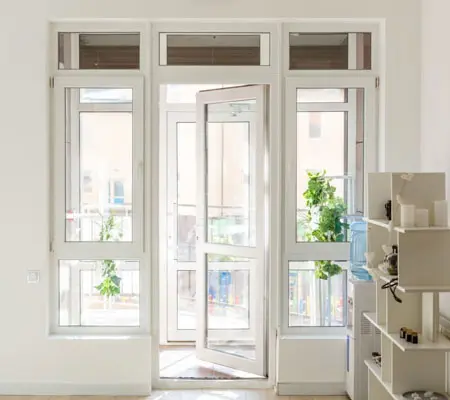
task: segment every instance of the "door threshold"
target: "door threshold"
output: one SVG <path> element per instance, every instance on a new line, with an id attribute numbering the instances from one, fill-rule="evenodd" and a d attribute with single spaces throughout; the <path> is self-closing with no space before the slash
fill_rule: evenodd
<path id="1" fill-rule="evenodd" d="M 158 390 L 183 390 L 218 389 L 269 389 L 273 388 L 273 384 L 270 383 L 268 378 L 238 379 L 227 380 L 225 379 L 182 379 L 160 378 L 153 383 L 153 389 Z"/>

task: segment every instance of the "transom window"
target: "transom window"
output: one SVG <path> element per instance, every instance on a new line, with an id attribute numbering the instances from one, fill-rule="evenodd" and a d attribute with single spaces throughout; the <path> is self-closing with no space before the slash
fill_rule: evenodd
<path id="1" fill-rule="evenodd" d="M 229 33 L 160 33 L 160 55 L 159 64 L 170 66 L 260 66 L 269 65 L 270 49 L 270 33 Z"/>
<path id="2" fill-rule="evenodd" d="M 71 69 L 80 70 L 131 70 L 140 68 L 140 33 L 83 33 L 61 32 L 58 35 L 58 69 L 65 70 Z"/>
<path id="3" fill-rule="evenodd" d="M 291 32 L 289 35 L 289 69 L 292 70 L 368 70 L 372 69 L 372 41 L 371 33 L 315 33 Z"/>

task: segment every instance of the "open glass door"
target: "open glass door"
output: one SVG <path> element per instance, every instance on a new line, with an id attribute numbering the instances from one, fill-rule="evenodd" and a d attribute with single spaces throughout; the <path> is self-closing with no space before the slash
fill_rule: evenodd
<path id="1" fill-rule="evenodd" d="M 265 182 L 265 86 L 254 85 L 199 92 L 197 96 L 197 218 L 197 339 L 196 348 L 197 358 L 262 376 L 266 376 L 266 346 L 265 295 Z"/>

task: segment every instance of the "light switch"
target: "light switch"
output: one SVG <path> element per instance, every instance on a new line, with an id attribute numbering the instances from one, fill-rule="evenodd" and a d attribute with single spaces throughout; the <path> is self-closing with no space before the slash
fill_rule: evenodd
<path id="1" fill-rule="evenodd" d="M 34 270 L 29 270 L 27 274 L 27 283 L 38 283 L 40 279 L 40 271 Z"/>

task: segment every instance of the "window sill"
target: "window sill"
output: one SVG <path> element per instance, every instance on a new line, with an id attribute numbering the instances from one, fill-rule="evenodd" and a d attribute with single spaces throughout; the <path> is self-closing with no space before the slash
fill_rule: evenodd
<path id="1" fill-rule="evenodd" d="M 111 340 L 115 341 L 120 340 L 124 340 L 128 341 L 135 340 L 151 340 L 151 334 L 85 334 L 81 333 L 73 334 L 66 334 L 52 333 L 47 336 L 51 340 Z"/>
<path id="2" fill-rule="evenodd" d="M 295 333 L 291 334 L 286 334 L 280 335 L 279 339 L 282 340 L 346 340 L 346 336 L 345 333 L 341 334 L 337 333 L 331 334 L 318 333 L 316 334 L 298 333 Z"/>

